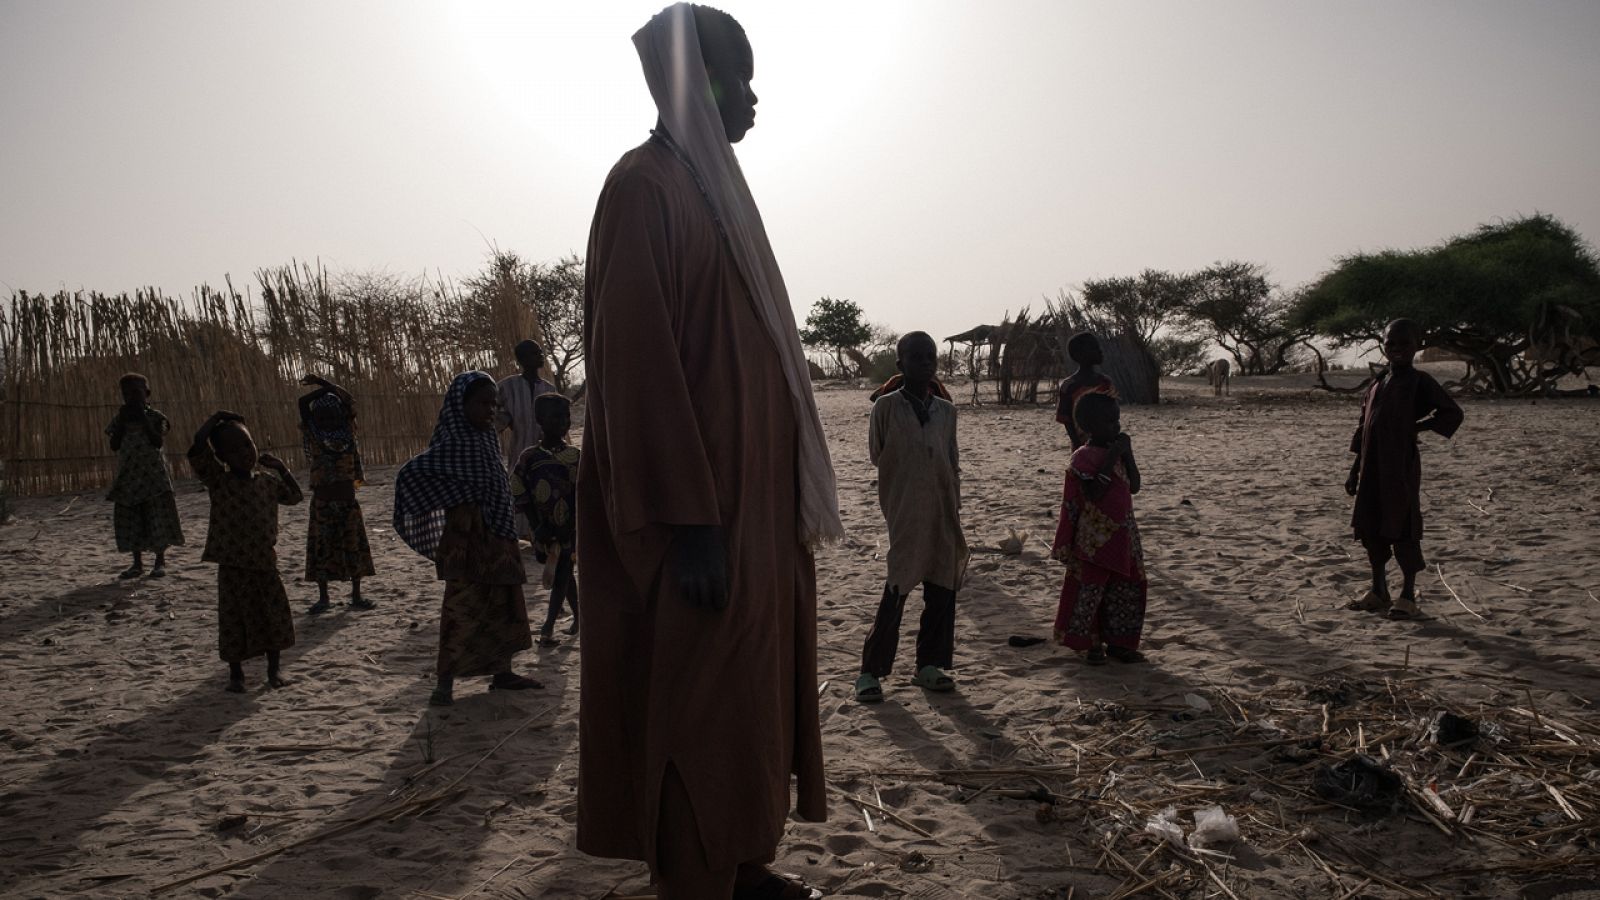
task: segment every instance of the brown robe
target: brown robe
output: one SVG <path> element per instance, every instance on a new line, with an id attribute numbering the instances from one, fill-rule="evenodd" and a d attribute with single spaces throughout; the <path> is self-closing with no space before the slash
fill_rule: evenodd
<path id="1" fill-rule="evenodd" d="M 584 595 L 577 845 L 592 855 L 655 861 L 657 823 L 664 772 L 674 766 L 690 797 L 702 844 L 712 868 L 772 857 L 790 809 L 791 774 L 798 778 L 798 812 L 816 822 L 826 813 L 817 700 L 815 575 L 812 557 L 798 539 L 797 432 L 785 377 L 736 267 L 690 174 L 665 147 L 649 142 L 624 156 L 609 175 L 598 202 L 588 250 L 585 331 L 588 404 L 577 494 L 579 573 Z M 730 604 L 721 613 L 692 607 L 670 588 L 664 570 L 673 525 L 722 525 L 729 550 Z"/>
<path id="2" fill-rule="evenodd" d="M 1411 368 L 1390 371 L 1372 385 L 1364 400 L 1360 422 L 1351 440 L 1351 451 L 1359 454 L 1359 482 L 1352 522 L 1355 537 L 1364 541 L 1389 542 L 1420 540 L 1422 529 L 1420 497 L 1421 463 L 1417 444 L 1415 423 L 1431 415 L 1435 417 L 1437 432 L 1448 439 L 1463 422 L 1463 411 L 1430 374 Z"/>

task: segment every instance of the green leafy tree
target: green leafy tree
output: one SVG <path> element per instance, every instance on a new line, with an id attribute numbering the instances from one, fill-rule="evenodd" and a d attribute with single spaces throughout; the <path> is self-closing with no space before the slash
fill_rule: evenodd
<path id="1" fill-rule="evenodd" d="M 1529 346 L 1529 327 L 1557 307 L 1578 319 L 1588 338 L 1600 338 L 1600 269 L 1593 251 L 1572 229 L 1549 215 L 1537 215 L 1484 226 L 1432 248 L 1406 251 L 1394 250 L 1348 255 L 1300 296 L 1289 318 L 1292 327 L 1311 329 L 1332 338 L 1339 347 L 1377 340 L 1386 322 L 1403 316 L 1421 324 L 1426 346 L 1442 347 L 1469 360 L 1469 384 L 1496 393 L 1537 390 L 1553 372 L 1518 358 Z"/>
<path id="2" fill-rule="evenodd" d="M 1305 353 L 1304 344 L 1314 334 L 1306 325 L 1294 326 L 1290 322 L 1295 299 L 1279 290 L 1269 279 L 1263 267 L 1252 263 L 1235 261 L 1217 263 L 1189 277 L 1192 288 L 1185 313 L 1193 325 L 1233 357 L 1235 371 L 1242 375 L 1275 374 L 1295 362 Z"/>
<path id="3" fill-rule="evenodd" d="M 1147 269 L 1136 277 L 1124 276 L 1085 282 L 1077 303 L 1088 316 L 1096 320 L 1114 324 L 1118 331 L 1129 334 L 1148 347 L 1162 331 L 1182 328 L 1196 286 L 1190 276 L 1158 270 Z"/>
<path id="4" fill-rule="evenodd" d="M 850 371 L 846 360 L 847 352 L 857 349 L 873 340 L 872 328 L 865 322 L 862 308 L 850 299 L 836 299 L 824 296 L 812 308 L 800 333 L 802 343 L 809 347 L 815 347 L 833 353 L 837 372 L 841 374 Z"/>

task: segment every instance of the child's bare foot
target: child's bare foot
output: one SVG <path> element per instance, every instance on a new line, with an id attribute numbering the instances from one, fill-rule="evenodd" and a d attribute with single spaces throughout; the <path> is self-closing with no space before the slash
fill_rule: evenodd
<path id="1" fill-rule="evenodd" d="M 1146 662 L 1146 656 L 1134 649 L 1108 645 L 1105 650 L 1105 654 L 1111 658 L 1121 663 L 1132 664 Z"/>
<path id="2" fill-rule="evenodd" d="M 226 690 L 231 693 L 245 693 L 245 687 L 242 678 L 234 678 L 230 677 Z"/>
<path id="3" fill-rule="evenodd" d="M 351 609 L 361 611 L 368 611 L 374 609 L 376 605 L 373 601 L 361 596 L 356 596 L 351 598 L 348 605 Z"/>
<path id="4" fill-rule="evenodd" d="M 165 566 L 161 563 L 157 563 L 151 570 L 148 577 L 155 578 L 160 578 L 165 577 L 166 573 Z"/>
<path id="5" fill-rule="evenodd" d="M 448 706 L 453 705 L 453 693 L 452 688 L 441 686 L 435 688 L 431 694 L 429 700 L 429 704 L 435 706 Z"/>
<path id="6" fill-rule="evenodd" d="M 1372 590 L 1368 590 L 1361 597 L 1346 604 L 1346 609 L 1356 611 L 1383 612 L 1389 609 L 1391 605 L 1391 599 Z"/>
<path id="7" fill-rule="evenodd" d="M 311 606 L 307 611 L 307 615 L 319 615 L 328 611 L 331 607 L 331 603 L 327 597 L 322 597 Z"/>
<path id="8" fill-rule="evenodd" d="M 580 621 L 576 613 L 573 617 L 571 622 L 565 631 L 569 635 L 577 635 L 579 632 Z"/>
<path id="9" fill-rule="evenodd" d="M 270 687 L 276 689 L 285 687 L 292 682 L 286 679 L 277 671 L 268 672 L 267 681 Z"/>
<path id="10" fill-rule="evenodd" d="M 125 580 L 139 577 L 143 572 L 143 568 L 142 564 L 135 563 L 119 574 L 118 579 Z"/>

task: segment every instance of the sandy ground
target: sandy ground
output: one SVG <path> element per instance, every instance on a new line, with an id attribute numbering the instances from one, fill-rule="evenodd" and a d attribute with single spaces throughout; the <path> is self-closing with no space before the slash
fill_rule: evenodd
<path id="1" fill-rule="evenodd" d="M 1534 881 L 1596 875 L 1597 765 L 1600 595 L 1600 403 L 1580 400 L 1472 402 L 1455 441 L 1424 440 L 1426 549 L 1460 603 L 1431 570 L 1420 581 L 1427 618 L 1402 624 L 1339 609 L 1366 577 L 1341 489 L 1355 402 L 1271 382 L 1236 381 L 1234 397 L 1213 400 L 1192 380 L 1174 380 L 1163 405 L 1124 411 L 1146 478 L 1136 502 L 1152 577 L 1146 666 L 1091 668 L 1056 646 L 1008 647 L 1009 636 L 1047 634 L 1062 572 L 1048 557 L 1066 452 L 1049 408 L 961 407 L 969 542 L 992 547 L 1012 529 L 1029 533 L 1021 555 L 977 552 L 959 607 L 956 693 L 930 696 L 907 684 L 916 598 L 886 702 L 870 709 L 852 701 L 849 687 L 884 572 L 885 538 L 864 448 L 869 407 L 862 390 L 821 391 L 850 541 L 819 557 L 822 729 L 835 800 L 827 824 L 792 823 L 777 864 L 842 897 L 1098 897 L 1137 887 L 1136 896 L 1306 896 L 1512 896 Z M 247 665 L 250 693 L 230 696 L 215 650 L 214 568 L 199 562 L 207 499 L 190 480 L 178 492 L 190 543 L 172 553 L 170 578 L 118 583 L 108 504 L 93 494 L 25 499 L 0 534 L 0 745 L 0 895 L 125 896 L 270 850 L 408 799 L 467 789 L 429 808 L 388 816 L 175 890 L 175 897 L 593 897 L 647 893 L 642 865 L 586 858 L 573 848 L 578 644 L 524 654 L 545 691 L 508 695 L 461 684 L 455 708 L 428 708 L 440 586 L 388 528 L 393 469 L 384 469 L 362 493 L 380 574 L 367 585 L 377 611 L 296 618 L 300 641 L 286 656 L 289 689 L 265 690 L 259 660 Z M 1515 741 L 1565 749 L 1560 793 L 1529 780 L 1503 783 L 1525 828 L 1568 825 L 1536 845 L 1427 821 L 1414 805 L 1372 816 L 1321 803 L 1308 790 L 1318 753 L 1275 754 L 1271 740 L 1327 730 L 1326 758 L 1363 740 L 1375 755 L 1412 752 L 1362 715 L 1428 716 L 1432 703 L 1472 716 L 1541 718 Z M 1238 817 L 1243 840 L 1222 857 L 1167 851 L 1141 831 L 1145 815 L 1170 803 L 1184 818 L 1213 801 Z M 1453 793 L 1455 766 L 1484 778 L 1465 751 L 1433 764 L 1445 802 L 1459 813 L 1475 799 L 1494 823 L 1486 796 Z M 302 566 L 305 510 L 285 512 L 280 550 L 286 580 Z M 865 816 L 845 794 L 880 802 L 895 814 Z M 288 581 L 298 610 L 313 600 L 314 586 Z M 530 588 L 530 612 L 543 616 L 543 591 Z M 1555 794 L 1571 799 L 1575 823 L 1559 809 Z M 1048 788 L 1053 805 L 1021 796 Z"/>

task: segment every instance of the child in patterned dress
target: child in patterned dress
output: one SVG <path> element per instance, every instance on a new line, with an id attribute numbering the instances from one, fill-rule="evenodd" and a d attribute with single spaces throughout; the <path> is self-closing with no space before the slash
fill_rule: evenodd
<path id="1" fill-rule="evenodd" d="M 278 506 L 298 504 L 304 495 L 287 465 L 271 454 L 259 454 L 241 415 L 219 410 L 197 431 L 188 452 L 188 461 L 210 495 L 210 520 L 203 561 L 218 563 L 219 656 L 230 665 L 228 692 L 244 692 L 242 661 L 265 654 L 267 658 L 267 682 L 275 689 L 288 683 L 281 677 L 280 653 L 295 643 L 295 632 L 287 596 L 277 569 Z"/>
<path id="2" fill-rule="evenodd" d="M 371 610 L 375 604 L 361 595 L 361 578 L 375 574 L 370 545 L 356 491 L 365 478 L 355 431 L 356 410 L 353 398 L 346 390 L 316 375 L 307 374 L 301 383 L 317 388 L 298 399 L 303 443 L 310 470 L 311 501 L 308 519 L 305 580 L 317 583 L 320 597 L 307 612 L 315 616 L 330 609 L 329 581 L 350 581 L 349 607 L 358 610 Z"/>
<path id="3" fill-rule="evenodd" d="M 143 574 L 143 551 L 154 551 L 154 562 L 150 578 L 165 576 L 165 551 L 167 547 L 182 545 L 184 541 L 169 473 L 162 452 L 165 437 L 171 426 L 163 414 L 149 406 L 150 388 L 146 376 L 131 372 L 120 377 L 119 384 L 124 404 L 106 429 L 111 448 L 118 456 L 117 472 L 107 497 L 114 505 L 113 518 L 117 550 L 132 553 L 132 565 L 118 576 L 126 580 Z"/>
<path id="4" fill-rule="evenodd" d="M 1140 491 L 1141 479 L 1128 436 L 1121 432 L 1119 406 L 1108 394 L 1088 393 L 1076 400 L 1074 423 L 1087 441 L 1073 453 L 1065 479 L 1062 509 L 1051 555 L 1068 567 L 1061 589 L 1055 626 L 1056 642 L 1084 654 L 1088 665 L 1103 665 L 1109 658 L 1133 664 L 1145 660 L 1138 649 L 1144 622 L 1148 589 L 1140 540 L 1133 513 L 1132 496 Z"/>
<path id="5" fill-rule="evenodd" d="M 543 585 L 550 591 L 548 612 L 540 633 L 540 645 L 555 646 L 554 627 L 565 602 L 571 605 L 573 619 L 566 632 L 577 635 L 579 628 L 578 592 L 574 577 L 576 527 L 574 497 L 580 450 L 566 443 L 571 421 L 570 401 L 558 393 L 544 393 L 534 400 L 534 411 L 541 434 L 540 442 L 521 453 L 511 478 L 511 488 L 516 505 L 525 515 L 532 535 L 536 558 L 544 565 Z"/>

